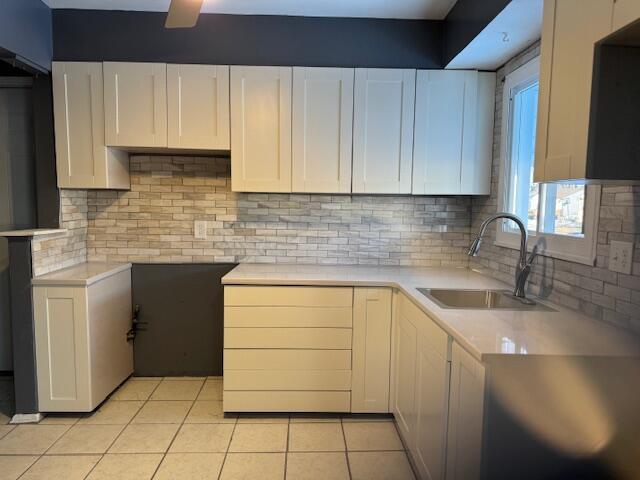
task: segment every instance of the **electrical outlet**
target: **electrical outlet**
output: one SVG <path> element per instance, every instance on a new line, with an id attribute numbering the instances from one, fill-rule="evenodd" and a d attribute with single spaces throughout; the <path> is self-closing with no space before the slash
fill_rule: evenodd
<path id="1" fill-rule="evenodd" d="M 194 223 L 194 237 L 197 239 L 202 240 L 206 240 L 207 238 L 207 221 L 201 220 L 196 220 Z"/>
<path id="2" fill-rule="evenodd" d="M 633 259 L 633 250 L 634 244 L 630 242 L 612 241 L 610 245 L 609 266 L 609 270 L 625 274 L 631 274 Z"/>

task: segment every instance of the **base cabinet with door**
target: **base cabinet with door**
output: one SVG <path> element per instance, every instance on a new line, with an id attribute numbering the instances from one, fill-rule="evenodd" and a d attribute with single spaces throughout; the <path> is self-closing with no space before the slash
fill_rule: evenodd
<path id="1" fill-rule="evenodd" d="M 133 344 L 126 336 L 132 325 L 131 280 L 131 264 L 98 264 L 88 263 L 33 278 L 33 295 L 38 395 L 38 404 L 40 412 L 90 412 L 97 406 L 133 372 Z"/>

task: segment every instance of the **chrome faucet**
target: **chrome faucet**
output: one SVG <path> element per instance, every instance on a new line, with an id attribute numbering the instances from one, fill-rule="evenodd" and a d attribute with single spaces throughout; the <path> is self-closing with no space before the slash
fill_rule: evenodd
<path id="1" fill-rule="evenodd" d="M 519 261 L 516 270 L 515 286 L 513 295 L 527 302 L 525 289 L 528 277 L 531 271 L 533 262 L 537 254 L 537 245 L 533 249 L 531 255 L 527 259 L 527 245 L 528 235 L 527 230 L 522 220 L 515 215 L 509 213 L 501 212 L 491 216 L 484 221 L 481 226 L 478 234 L 470 246 L 468 253 L 469 256 L 477 256 L 480 248 L 484 233 L 489 224 L 498 219 L 502 218 L 511 220 L 517 224 L 520 230 L 521 236 L 521 240 Z"/>

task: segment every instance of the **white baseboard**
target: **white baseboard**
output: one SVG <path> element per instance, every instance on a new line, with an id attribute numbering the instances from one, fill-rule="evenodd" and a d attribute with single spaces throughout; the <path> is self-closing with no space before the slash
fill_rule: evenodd
<path id="1" fill-rule="evenodd" d="M 43 413 L 35 413 L 31 414 L 14 414 L 9 424 L 20 424 L 37 423 L 41 421 L 45 416 Z"/>

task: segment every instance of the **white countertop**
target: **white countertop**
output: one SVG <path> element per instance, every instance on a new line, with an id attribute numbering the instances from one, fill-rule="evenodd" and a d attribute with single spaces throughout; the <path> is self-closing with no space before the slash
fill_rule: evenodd
<path id="1" fill-rule="evenodd" d="M 494 356 L 515 355 L 604 356 L 640 356 L 640 337 L 572 310 L 545 301 L 541 302 L 551 307 L 556 311 L 535 311 L 443 309 L 419 292 L 416 288 L 511 289 L 503 283 L 468 269 L 456 268 L 429 268 L 395 267 L 240 264 L 223 278 L 221 283 L 229 285 L 309 285 L 332 286 L 377 286 L 398 288 L 447 332 L 466 350 L 479 360 L 490 361 Z"/>
<path id="2" fill-rule="evenodd" d="M 32 278 L 32 285 L 63 286 L 88 286 L 125 270 L 131 269 L 131 263 L 121 263 L 87 262 Z"/>
<path id="3" fill-rule="evenodd" d="M 67 229 L 25 229 L 21 230 L 17 230 L 5 231 L 0 232 L 0 237 L 35 237 L 49 235 L 57 235 L 66 233 Z"/>

